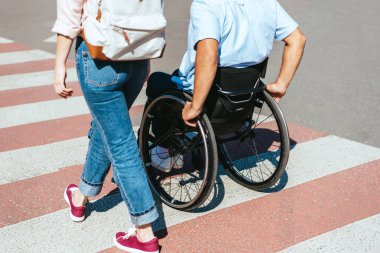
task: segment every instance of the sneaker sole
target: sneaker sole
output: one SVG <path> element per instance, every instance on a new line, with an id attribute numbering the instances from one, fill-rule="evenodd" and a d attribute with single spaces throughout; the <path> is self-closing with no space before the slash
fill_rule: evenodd
<path id="1" fill-rule="evenodd" d="M 117 248 L 128 252 L 131 253 L 159 253 L 159 250 L 155 251 L 145 251 L 137 249 L 127 247 L 122 245 L 118 242 L 117 241 L 116 237 L 114 237 L 114 243 Z"/>
<path id="2" fill-rule="evenodd" d="M 72 214 L 70 211 L 70 217 L 72 221 L 77 222 L 82 222 L 85 218 L 85 216 L 79 217 L 77 217 L 73 215 Z M 67 187 L 64 192 L 64 198 L 68 205 L 69 205 L 70 209 L 71 209 L 70 201 L 69 200 L 67 194 Z"/>

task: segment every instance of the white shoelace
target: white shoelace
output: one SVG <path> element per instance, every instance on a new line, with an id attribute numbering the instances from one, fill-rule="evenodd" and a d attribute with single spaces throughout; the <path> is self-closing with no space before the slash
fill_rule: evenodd
<path id="1" fill-rule="evenodd" d="M 132 227 L 128 228 L 128 229 L 125 236 L 123 236 L 123 239 L 127 239 L 132 236 L 135 235 L 136 235 L 137 229 L 136 231 L 136 227 Z"/>

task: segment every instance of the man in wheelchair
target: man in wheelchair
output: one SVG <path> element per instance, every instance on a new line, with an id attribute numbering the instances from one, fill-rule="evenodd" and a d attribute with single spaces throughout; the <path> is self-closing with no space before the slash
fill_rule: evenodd
<path id="1" fill-rule="evenodd" d="M 287 13 L 276 0 L 194 0 L 191 6 L 190 17 L 190 22 L 188 30 L 188 46 L 179 69 L 171 75 L 160 72 L 153 73 L 149 78 L 147 88 L 148 103 L 156 98 L 165 91 L 169 89 L 178 89 L 192 93 L 192 102 L 187 102 L 182 111 L 182 118 L 186 125 L 195 126 L 193 120 L 199 116 L 212 89 L 226 89 L 231 91 L 250 88 L 248 87 L 239 87 L 247 83 L 246 78 L 251 79 L 249 83 L 252 87 L 258 85 L 259 78 L 265 76 L 266 62 L 273 46 L 274 40 L 283 41 L 285 45 L 283 51 L 282 65 L 276 81 L 265 86 L 266 91 L 278 102 L 284 96 L 301 60 L 306 40 L 298 25 Z M 169 171 L 173 168 L 181 168 L 183 164 L 180 153 L 172 157 L 168 152 L 168 148 L 164 145 L 153 148 L 151 157 L 153 166 L 163 171 Z M 224 82 L 219 80 L 225 73 L 233 72 L 234 82 L 228 82 L 222 87 L 216 85 Z M 155 121 L 155 134 L 159 135 L 167 126 L 166 122 Z"/>

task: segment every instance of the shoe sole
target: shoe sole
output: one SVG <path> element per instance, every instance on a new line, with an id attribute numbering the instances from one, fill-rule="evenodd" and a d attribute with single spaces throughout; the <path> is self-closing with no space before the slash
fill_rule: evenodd
<path id="1" fill-rule="evenodd" d="M 70 210 L 70 217 L 72 221 L 77 222 L 82 222 L 85 218 L 85 216 L 79 217 L 74 216 L 71 212 Z M 71 207 L 69 199 L 67 195 L 67 186 L 64 192 L 64 198 L 68 205 L 69 205 L 69 206 L 71 210 Z"/>
<path id="2" fill-rule="evenodd" d="M 122 245 L 118 242 L 117 241 L 116 237 L 114 237 L 114 243 L 117 248 L 128 252 L 131 253 L 159 253 L 159 250 L 155 251 L 145 251 L 137 249 L 127 247 Z"/>

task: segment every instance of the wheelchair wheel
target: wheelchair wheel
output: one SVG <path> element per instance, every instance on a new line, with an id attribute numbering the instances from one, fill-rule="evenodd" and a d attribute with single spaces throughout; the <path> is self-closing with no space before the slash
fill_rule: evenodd
<path id="1" fill-rule="evenodd" d="M 216 177 L 218 161 L 216 140 L 210 122 L 206 115 L 202 114 L 197 120 L 197 126 L 194 128 L 186 126 L 182 119 L 182 109 L 186 101 L 192 98 L 186 94 L 178 91 L 172 91 L 164 94 L 153 101 L 146 109 L 144 113 L 141 125 L 139 137 L 139 143 L 142 159 L 144 163 L 150 185 L 157 196 L 167 205 L 176 209 L 185 210 L 191 210 L 200 206 L 208 197 L 213 187 Z M 153 156 L 160 154 L 153 152 L 156 146 L 165 147 L 169 155 L 175 159 L 171 169 L 165 172 L 159 169 L 159 165 L 154 165 Z M 157 134 L 156 126 L 158 121 L 166 127 Z M 179 164 L 183 165 L 179 168 L 173 165 Z"/>
<path id="2" fill-rule="evenodd" d="M 221 161 L 232 179 L 245 187 L 256 190 L 264 190 L 271 187 L 277 183 L 281 177 L 287 164 L 290 150 L 290 143 L 287 125 L 284 117 L 279 107 L 273 98 L 266 92 L 266 91 L 259 93 L 255 103 L 254 111 L 251 118 L 247 120 L 241 130 L 229 136 L 224 136 L 218 139 Z"/>

